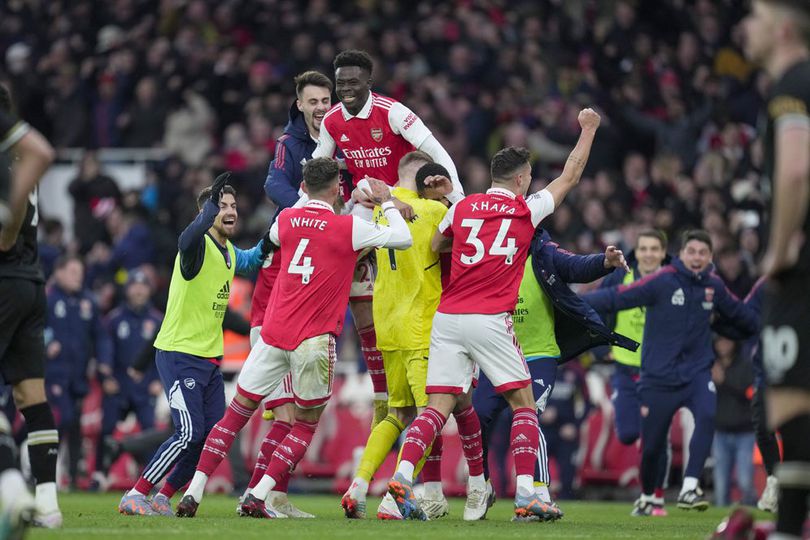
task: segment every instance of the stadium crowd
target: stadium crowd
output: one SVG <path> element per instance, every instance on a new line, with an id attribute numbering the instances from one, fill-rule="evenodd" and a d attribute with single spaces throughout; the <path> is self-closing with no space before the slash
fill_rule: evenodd
<path id="1" fill-rule="evenodd" d="M 754 284 L 762 240 L 763 187 L 758 173 L 763 157 L 755 128 L 768 82 L 742 55 L 740 22 L 745 4 L 739 0 L 649 2 L 576 0 L 419 2 L 407 5 L 393 0 L 347 2 L 266 0 L 209 2 L 202 0 L 55 0 L 40 3 L 11 0 L 0 5 L 0 53 L 5 60 L 1 76 L 11 84 L 19 114 L 58 147 L 87 149 L 70 189 L 75 211 L 74 230 L 68 236 L 42 207 L 42 259 L 49 276 L 59 255 L 74 254 L 84 265 L 88 297 L 104 315 L 124 300 L 123 283 L 139 281 L 143 269 L 162 309 L 178 234 L 196 215 L 195 195 L 223 170 L 234 171 L 231 180 L 239 195 L 241 226 L 235 241 L 258 238 L 275 212 L 262 187 L 294 95 L 293 75 L 312 68 L 332 77 L 335 53 L 350 48 L 366 49 L 375 58 L 374 90 L 401 101 L 418 114 L 453 158 L 466 193 L 482 192 L 489 186 L 489 158 L 503 146 L 525 146 L 531 150 L 535 191 L 559 173 L 579 133 L 578 111 L 595 103 L 602 120 L 582 182 L 544 226 L 561 246 L 578 253 L 596 253 L 613 243 L 629 253 L 640 230 L 655 228 L 666 231 L 674 254 L 680 231 L 698 226 L 711 233 L 718 271 L 734 293 L 743 298 Z M 124 192 L 98 161 L 93 150 L 108 147 L 164 147 L 171 157 L 151 165 L 142 191 Z M 715 369 L 718 385 L 731 361 L 726 346 Z M 70 279 L 64 266 L 55 278 L 60 288 Z M 578 367 L 571 366 L 571 380 L 583 379 Z"/>

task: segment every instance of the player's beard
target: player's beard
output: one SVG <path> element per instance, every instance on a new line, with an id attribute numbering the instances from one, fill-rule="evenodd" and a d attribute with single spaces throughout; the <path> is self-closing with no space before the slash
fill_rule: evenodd
<path id="1" fill-rule="evenodd" d="M 214 228 L 221 237 L 226 239 L 230 239 L 233 235 L 233 233 L 228 231 L 222 224 L 214 224 Z M 231 231 L 235 230 L 235 222 Z"/>

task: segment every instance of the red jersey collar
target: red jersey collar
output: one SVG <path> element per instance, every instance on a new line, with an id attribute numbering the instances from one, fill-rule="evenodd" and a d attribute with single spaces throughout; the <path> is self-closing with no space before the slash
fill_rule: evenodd
<path id="1" fill-rule="evenodd" d="M 486 192 L 487 194 L 500 195 L 506 196 L 513 199 L 517 198 L 516 194 L 509 190 L 501 188 L 495 187 L 490 187 Z"/>
<path id="2" fill-rule="evenodd" d="M 309 200 L 305 206 L 308 207 L 316 207 L 322 209 L 326 209 L 334 213 L 333 207 L 327 203 L 323 201 L 317 200 Z"/>

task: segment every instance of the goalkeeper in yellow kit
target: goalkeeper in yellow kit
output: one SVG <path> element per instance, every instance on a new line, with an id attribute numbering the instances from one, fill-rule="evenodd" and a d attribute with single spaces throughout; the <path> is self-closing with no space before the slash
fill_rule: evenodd
<path id="1" fill-rule="evenodd" d="M 447 209 L 442 203 L 426 198 L 431 195 L 424 185 L 424 175 L 417 179 L 417 173 L 427 164 L 441 168 L 424 152 L 414 151 L 403 156 L 398 167 L 398 184 L 393 189 L 393 195 L 413 208 L 414 217 L 408 224 L 413 240 L 412 248 L 394 253 L 386 249 L 377 250 L 378 271 L 374 287 L 373 309 L 378 348 L 382 353 L 387 381 L 389 413 L 371 432 L 354 480 L 341 502 L 347 518 L 366 518 L 366 497 L 371 479 L 404 429 L 427 404 L 425 390 L 431 327 L 442 289 L 439 255 L 430 248 L 431 240 Z M 426 489 L 422 508 L 434 517 L 446 515 L 448 505 L 441 488 L 440 461 L 441 443 L 438 437 L 422 471 Z M 393 500 L 384 500 L 378 509 L 378 519 L 402 519 Z M 376 223 L 386 224 L 382 212 L 377 207 L 374 217 Z"/>

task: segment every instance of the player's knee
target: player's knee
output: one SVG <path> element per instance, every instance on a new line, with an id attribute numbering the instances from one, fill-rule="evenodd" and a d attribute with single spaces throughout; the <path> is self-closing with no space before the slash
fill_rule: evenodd
<path id="1" fill-rule="evenodd" d="M 13 398 L 18 409 L 21 409 L 42 403 L 47 401 L 43 379 L 26 379 L 13 386 Z"/>
<path id="2" fill-rule="evenodd" d="M 352 301 L 350 304 L 350 309 L 355 325 L 358 330 L 363 330 L 369 327 L 373 326 L 373 316 L 372 301 Z"/>
<path id="3" fill-rule="evenodd" d="M 234 398 L 235 401 L 241 405 L 252 410 L 256 410 L 261 402 L 254 400 L 239 393 L 237 393 Z"/>
<path id="4" fill-rule="evenodd" d="M 295 420 L 295 406 L 291 403 L 287 403 L 271 409 L 275 420 L 288 423 L 293 424 Z"/>
<path id="5" fill-rule="evenodd" d="M 454 409 L 456 405 L 457 396 L 453 394 L 430 394 L 429 399 L 428 407 L 440 412 L 445 418 L 449 416 Z"/>
<path id="6" fill-rule="evenodd" d="M 503 394 L 513 411 L 520 408 L 527 408 L 536 409 L 536 406 L 533 394 L 531 388 L 527 386 L 527 387 L 520 388 L 508 391 Z"/>
<path id="7" fill-rule="evenodd" d="M 714 410 L 698 410 L 693 413 L 695 425 L 696 430 L 702 427 L 714 430 L 715 418 L 716 415 Z"/>
<path id="8" fill-rule="evenodd" d="M 320 406 L 312 408 L 304 408 L 297 406 L 295 408 L 295 420 L 310 423 L 316 423 L 318 422 L 323 411 L 326 406 Z"/>
<path id="9" fill-rule="evenodd" d="M 182 442 L 185 447 L 190 448 L 194 447 L 194 446 L 203 444 L 206 438 L 207 434 L 202 424 L 190 423 L 187 428 L 181 424 L 177 430 L 177 436 Z"/>

